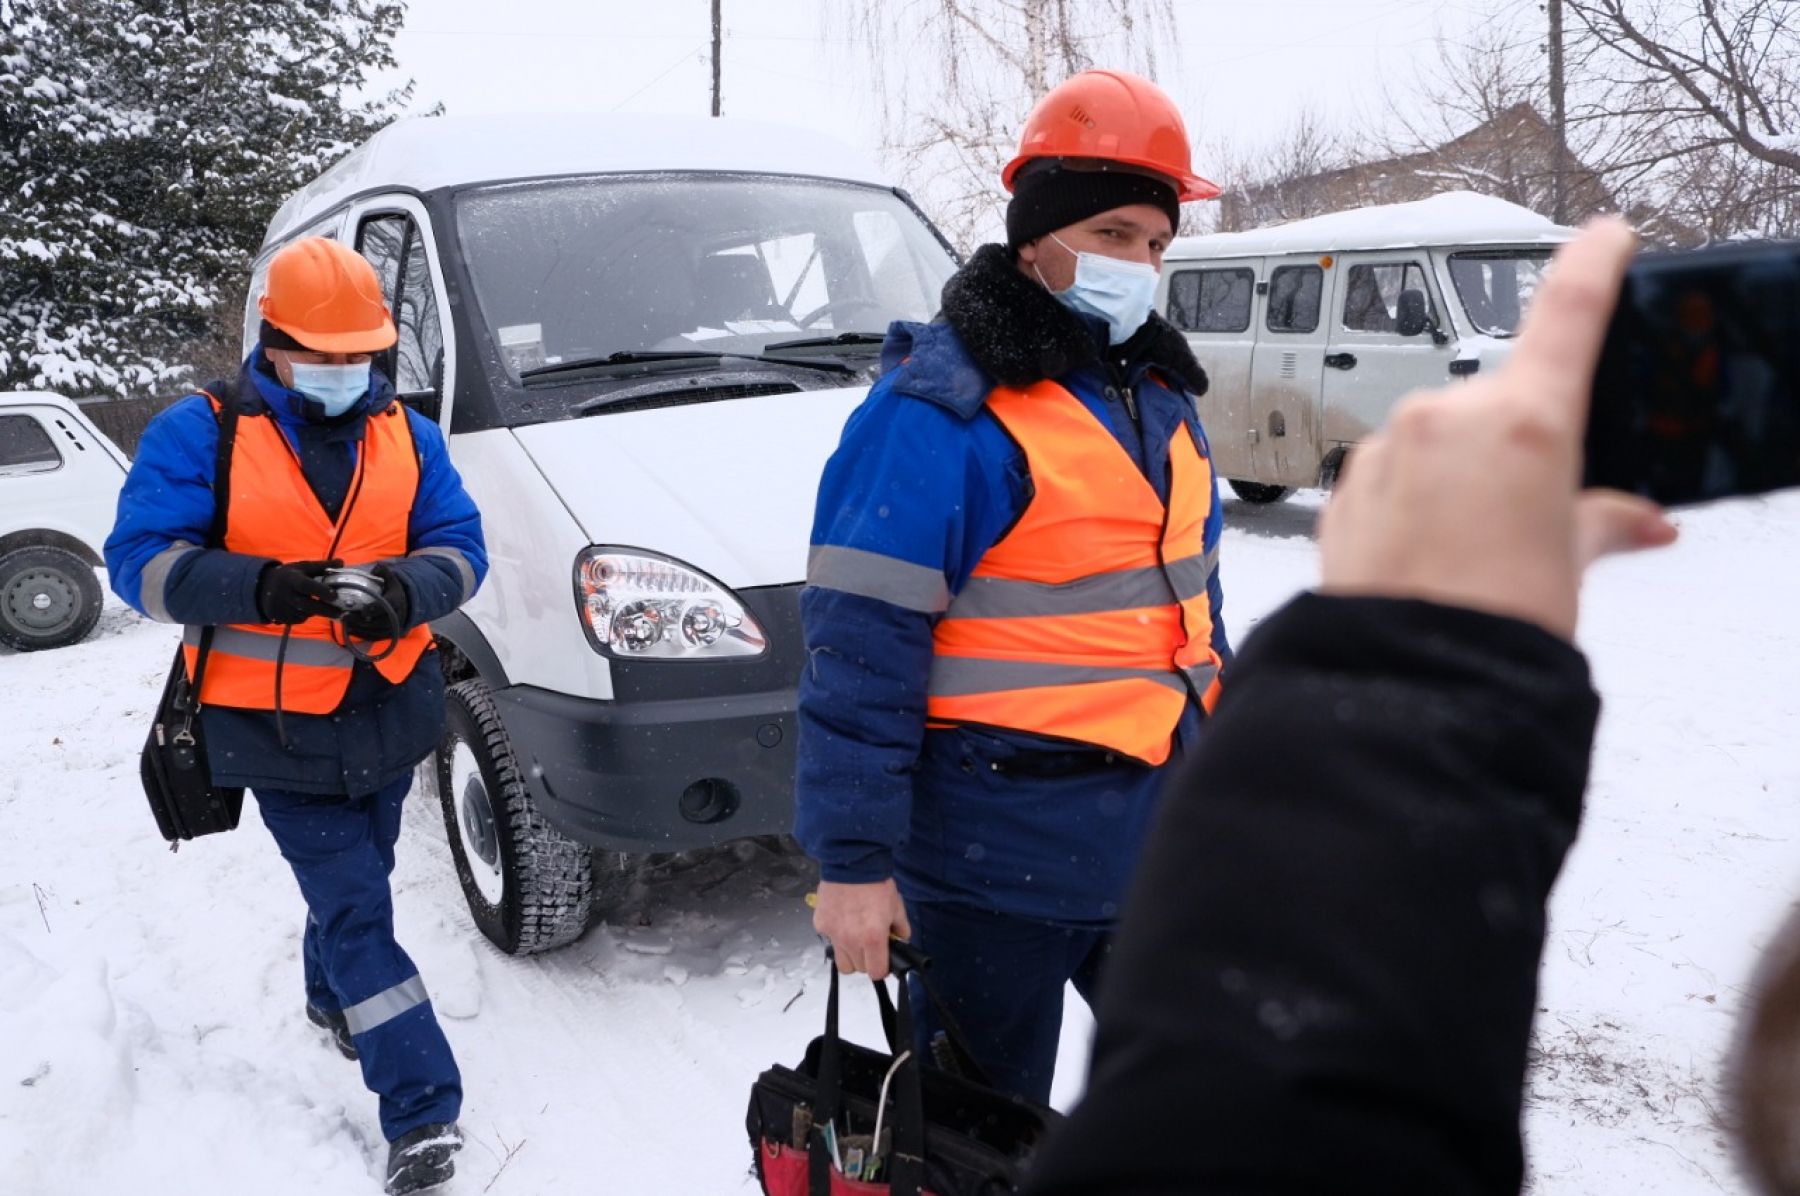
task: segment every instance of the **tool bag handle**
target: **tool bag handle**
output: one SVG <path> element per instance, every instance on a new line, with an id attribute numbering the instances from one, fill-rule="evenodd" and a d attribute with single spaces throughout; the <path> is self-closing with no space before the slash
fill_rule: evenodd
<path id="1" fill-rule="evenodd" d="M 900 988 L 906 988 L 905 978 L 909 975 L 915 976 L 940 1026 L 951 1051 L 956 1074 L 983 1087 L 993 1088 L 992 1080 L 978 1061 L 967 1038 L 952 1014 L 947 1002 L 933 984 L 930 974 L 930 959 L 911 944 L 900 940 L 890 940 L 890 969 L 901 981 Z M 894 1005 L 884 985 L 876 984 L 877 997 L 882 1009 L 882 1021 L 891 1051 L 896 1055 L 914 1045 L 911 1034 L 898 1034 Z"/>
<path id="2" fill-rule="evenodd" d="M 897 1049 L 894 1058 L 902 1052 L 911 1052 L 894 1070 L 891 1088 L 894 1103 L 892 1146 L 885 1171 L 891 1196 L 922 1196 L 924 1172 L 925 1126 L 920 1061 L 912 1047 L 913 1015 L 908 986 L 903 980 L 898 986 L 899 999 L 893 1020 L 903 1046 Z M 842 1108 L 842 1044 L 839 1029 L 839 973 L 831 966 L 824 1033 L 816 1081 L 814 1122 L 807 1142 L 809 1196 L 830 1196 L 832 1163 L 823 1128 L 834 1123 Z M 874 984 L 886 1003 L 885 986 Z"/>

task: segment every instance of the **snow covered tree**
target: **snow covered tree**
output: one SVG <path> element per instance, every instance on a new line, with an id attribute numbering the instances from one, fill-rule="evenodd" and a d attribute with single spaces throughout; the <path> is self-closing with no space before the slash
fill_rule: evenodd
<path id="1" fill-rule="evenodd" d="M 997 232 L 1006 197 L 998 182 L 1000 170 L 1016 149 L 1018 132 L 1031 108 L 1048 90 L 1072 74 L 1095 66 L 1135 71 L 1155 80 L 1163 55 L 1175 59 L 1176 23 L 1172 0 L 857 0 L 828 6 L 828 22 L 845 24 L 867 59 L 880 109 L 884 145 L 932 218 L 951 240 L 966 250 Z"/>
<path id="2" fill-rule="evenodd" d="M 245 274 L 268 220 L 281 199 L 394 117 L 408 96 L 404 89 L 364 103 L 355 100 L 370 73 L 395 65 L 390 44 L 404 17 L 404 0 L 0 0 L 0 386 L 45 386 L 79 394 L 147 395 L 181 386 L 205 343 L 235 331 Z"/>

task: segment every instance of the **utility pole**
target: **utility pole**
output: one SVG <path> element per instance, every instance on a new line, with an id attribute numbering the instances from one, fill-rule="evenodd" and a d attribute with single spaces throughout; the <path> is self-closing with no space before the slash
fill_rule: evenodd
<path id="1" fill-rule="evenodd" d="M 711 0 L 712 36 L 712 92 L 711 115 L 718 118 L 721 114 L 722 0 Z"/>
<path id="2" fill-rule="evenodd" d="M 1549 82 L 1551 106 L 1552 146 L 1553 220 L 1559 224 L 1568 224 L 1568 157 L 1564 57 L 1563 0 L 1547 0 L 1549 23 Z"/>

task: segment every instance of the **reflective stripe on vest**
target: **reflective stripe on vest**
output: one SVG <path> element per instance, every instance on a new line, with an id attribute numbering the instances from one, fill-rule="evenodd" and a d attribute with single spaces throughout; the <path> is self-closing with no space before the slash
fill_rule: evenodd
<path id="1" fill-rule="evenodd" d="M 1213 475 L 1185 423 L 1178 425 L 1169 447 L 1171 483 L 1167 509 L 1121 444 L 1081 401 L 1059 384 L 1044 381 L 1025 389 L 995 388 L 987 406 L 1025 453 L 1035 493 L 1015 526 L 985 554 L 936 627 L 927 714 L 932 723 L 979 723 L 1107 747 L 1154 765 L 1167 761 L 1172 733 L 1192 695 L 1200 695 L 1209 709 L 1216 694 L 1219 660 L 1211 645 L 1211 609 L 1206 586 L 1217 558 L 1204 550 L 1204 528 L 1211 501 Z"/>
<path id="2" fill-rule="evenodd" d="M 367 420 L 345 506 L 334 525 L 305 480 L 299 461 L 276 421 L 268 415 L 240 417 L 233 448 L 226 550 L 288 562 L 335 558 L 359 565 L 407 555 L 409 518 L 419 484 L 419 462 L 405 411 L 396 404 Z M 293 626 L 244 624 L 223 626 L 216 630 L 203 681 L 201 703 L 258 710 L 276 710 L 277 659 L 281 658 L 279 706 L 286 712 L 327 715 L 339 706 L 348 688 L 356 658 L 343 646 L 341 629 L 332 620 L 317 618 Z M 406 680 L 431 642 L 430 630 L 422 625 L 406 632 L 393 652 L 373 666 L 392 684 Z M 183 639 L 190 677 L 195 669 L 201 628 L 188 626 Z M 366 645 L 376 655 L 388 645 L 383 641 Z M 281 646 L 283 631 L 289 631 L 285 654 Z"/>

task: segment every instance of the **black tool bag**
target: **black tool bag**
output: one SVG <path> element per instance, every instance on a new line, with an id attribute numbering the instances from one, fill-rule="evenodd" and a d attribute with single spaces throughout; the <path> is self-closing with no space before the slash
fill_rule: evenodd
<path id="1" fill-rule="evenodd" d="M 199 697 L 215 628 L 208 626 L 201 633 L 194 679 L 189 680 L 183 651 L 178 647 L 140 759 L 140 777 L 159 831 L 175 851 L 182 840 L 237 828 L 245 790 L 212 785 L 201 719 Z M 238 416 L 234 387 L 220 386 L 208 391 L 220 397 L 220 431 L 213 486 L 215 509 L 208 547 L 222 547 L 226 531 L 231 457 Z"/>
<path id="2" fill-rule="evenodd" d="M 839 976 L 832 967 L 824 1034 L 812 1042 L 798 1068 L 775 1065 L 762 1074 L 752 1088 L 746 1122 L 757 1173 L 766 1196 L 838 1196 L 892 1192 L 893 1196 L 1000 1196 L 1017 1191 L 1029 1159 L 1058 1116 L 1052 1109 L 995 1091 L 985 1079 L 927 974 L 928 962 L 907 944 L 893 943 L 893 970 L 899 978 L 897 1006 L 882 983 L 875 985 L 889 1048 L 885 1053 L 842 1041 L 838 1029 Z M 918 1060 L 913 1051 L 913 1019 L 908 975 L 914 975 L 938 1016 L 954 1072 Z M 882 1160 L 873 1179 L 852 1177 L 851 1150 Z"/>

